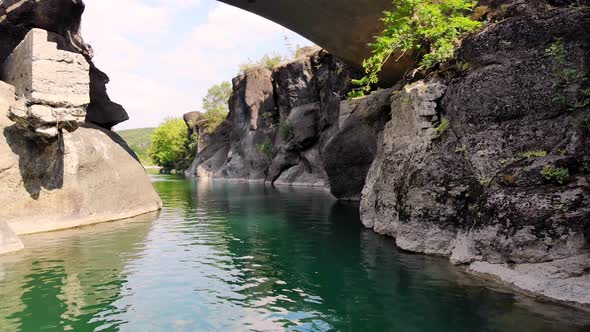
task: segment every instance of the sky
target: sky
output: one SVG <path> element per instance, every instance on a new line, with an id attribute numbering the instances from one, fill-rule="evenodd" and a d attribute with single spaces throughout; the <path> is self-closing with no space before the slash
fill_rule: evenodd
<path id="1" fill-rule="evenodd" d="M 124 105 L 131 119 L 117 126 L 115 130 L 150 127 L 157 127 L 166 117 L 180 117 L 187 112 L 201 110 L 201 100 L 212 85 L 231 80 L 237 74 L 239 66 L 250 59 L 257 60 L 267 53 L 288 54 L 286 36 L 292 45 L 306 46 L 312 43 L 292 32 L 266 19 L 213 0 L 85 0 L 86 10 L 83 17 L 82 32 L 85 42 L 91 44 L 95 53 L 94 61 L 98 68 L 108 74 L 111 80 L 107 87 L 111 100 Z"/>

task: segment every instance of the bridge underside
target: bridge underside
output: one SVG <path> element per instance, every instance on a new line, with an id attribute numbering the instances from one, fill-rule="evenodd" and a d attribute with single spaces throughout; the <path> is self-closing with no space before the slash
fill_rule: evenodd
<path id="1" fill-rule="evenodd" d="M 391 0 L 218 0 L 259 15 L 277 23 L 303 36 L 344 60 L 354 64 L 360 65 L 364 59 L 370 55 L 370 50 L 367 44 L 382 31 L 383 27 L 380 19 L 383 15 L 383 11 L 391 9 L 392 4 Z M 388 65 L 387 71 L 389 75 L 397 76 L 407 68 L 411 59 L 407 57 L 398 63 Z M 391 80 L 395 77 L 387 77 Z"/>

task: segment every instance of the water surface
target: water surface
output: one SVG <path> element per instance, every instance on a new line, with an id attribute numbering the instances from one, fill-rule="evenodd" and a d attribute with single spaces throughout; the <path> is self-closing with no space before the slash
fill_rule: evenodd
<path id="1" fill-rule="evenodd" d="M 589 315 L 560 306 L 545 304 L 495 288 L 466 275 L 443 259 L 402 253 L 396 250 L 393 241 L 362 228 L 356 206 L 338 204 L 326 192 L 300 189 L 273 189 L 260 185 L 217 182 L 198 182 L 167 176 L 153 176 L 154 184 L 164 203 L 162 213 L 74 230 L 30 236 L 23 238 L 27 249 L 14 255 L 0 256 L 0 331 L 358 331 L 442 332 L 504 331 L 575 332 L 590 331 Z"/>

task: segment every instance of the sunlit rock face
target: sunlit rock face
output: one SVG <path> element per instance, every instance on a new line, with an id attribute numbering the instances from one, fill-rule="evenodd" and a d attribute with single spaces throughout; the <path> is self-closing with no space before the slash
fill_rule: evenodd
<path id="1" fill-rule="evenodd" d="M 386 89 L 356 100 L 343 100 L 351 87 L 351 78 L 361 75 L 358 71 L 320 48 L 309 48 L 302 51 L 299 58 L 270 70 L 263 68 L 249 70 L 233 80 L 233 93 L 229 103 L 230 112 L 226 120 L 216 132 L 206 135 L 206 139 L 188 173 L 198 177 L 256 181 L 280 185 L 320 187 L 330 189 L 336 198 L 347 200 L 359 200 L 368 170 L 375 156 L 380 133 L 389 119 L 392 89 Z M 187 114 L 188 119 L 198 114 Z"/>
<path id="2" fill-rule="evenodd" d="M 93 51 L 91 46 L 85 43 L 80 32 L 81 20 L 85 7 L 83 0 L 41 0 L 37 1 L 29 0 L 5 0 L 0 3 L 0 63 L 4 62 L 32 28 L 38 28 L 48 31 L 52 41 L 57 43 L 58 50 L 73 52 L 83 56 L 89 67 L 90 87 L 90 102 L 86 108 L 85 121 L 109 129 L 116 125 L 129 119 L 125 109 L 120 105 L 110 100 L 107 91 L 106 86 L 109 81 L 109 77 L 92 63 Z"/>
<path id="3" fill-rule="evenodd" d="M 0 251 L 18 248 L 19 242 L 9 230 L 17 235 L 61 229 L 131 217 L 157 210 L 161 207 L 160 199 L 155 192 L 145 171 L 132 151 L 122 139 L 109 130 L 97 126 L 90 119 L 99 112 L 105 122 L 99 122 L 104 128 L 119 122 L 126 114 L 118 112 L 118 121 L 109 110 L 118 107 L 107 98 L 104 84 L 109 79 L 94 67 L 90 59 L 92 52 L 78 34 L 80 17 L 84 7 L 82 1 L 46 1 L 3 1 L 0 5 L 0 61 L 0 157 L 0 221 Z"/>
<path id="4" fill-rule="evenodd" d="M 81 125 L 77 130 L 70 132 L 63 129 L 57 139 L 47 141 L 23 135 L 23 130 L 5 116 L 0 116 L 0 208 L 0 220 L 7 223 L 16 234 L 36 233 L 131 217 L 160 209 L 161 204 L 141 164 L 135 159 L 132 151 L 120 137 L 110 131 L 88 124 Z M 10 108 L 17 103 L 14 87 L 0 81 L 0 114 L 6 114 Z"/>
<path id="5" fill-rule="evenodd" d="M 0 221 L 0 255 L 6 254 L 20 250 L 24 248 L 23 244 L 10 227 L 6 223 L 5 221 Z"/>
<path id="6" fill-rule="evenodd" d="M 19 102 L 10 108 L 8 117 L 16 123 L 21 129 L 26 131 L 23 135 L 37 135 L 44 139 L 56 139 L 61 129 L 72 131 L 85 121 L 87 106 L 90 102 L 89 89 L 89 66 L 84 57 L 76 53 L 59 50 L 56 43 L 48 40 L 62 38 L 58 35 L 39 29 L 32 29 L 6 60 L 2 66 L 1 79 L 15 87 Z"/>

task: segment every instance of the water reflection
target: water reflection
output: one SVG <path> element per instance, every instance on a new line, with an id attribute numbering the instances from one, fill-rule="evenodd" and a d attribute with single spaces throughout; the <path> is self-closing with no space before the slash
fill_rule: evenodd
<path id="1" fill-rule="evenodd" d="M 120 296 L 127 278 L 126 264 L 141 255 L 145 238 L 149 232 L 150 222 L 157 219 L 158 214 L 150 214 L 126 222 L 111 223 L 54 233 L 41 234 L 25 237 L 23 241 L 27 249 L 14 255 L 0 257 L 0 297 L 3 301 L 0 305 L 0 327 L 10 330 L 38 331 L 41 327 L 52 330 L 91 330 L 100 326 L 106 327 L 117 325 L 108 318 L 117 309 L 111 306 Z"/>
<path id="2" fill-rule="evenodd" d="M 508 293 L 491 290 L 493 286 L 471 278 L 442 259 L 401 253 L 396 250 L 392 240 L 361 228 L 357 206 L 339 204 L 323 191 L 296 189 L 275 189 L 256 184 L 187 181 L 169 176 L 156 176 L 154 184 L 165 204 L 160 216 L 147 216 L 129 221 L 64 232 L 33 236 L 25 239 L 26 250 L 19 255 L 0 257 L 1 297 L 0 326 L 12 330 L 36 331 L 42 328 L 63 330 L 180 331 L 441 331 L 511 331 L 524 328 L 531 331 L 554 332 L 587 331 L 590 325 L 584 315 L 567 308 L 543 304 Z"/>

